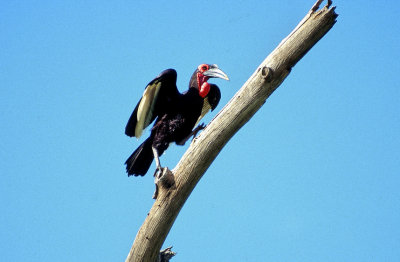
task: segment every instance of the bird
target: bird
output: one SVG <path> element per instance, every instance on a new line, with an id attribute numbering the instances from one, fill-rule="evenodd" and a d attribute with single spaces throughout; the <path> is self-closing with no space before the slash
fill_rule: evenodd
<path id="1" fill-rule="evenodd" d="M 154 159 L 156 163 L 156 173 L 162 170 L 159 158 L 169 146 L 174 141 L 177 145 L 184 145 L 187 140 L 191 137 L 195 137 L 200 130 L 204 128 L 204 124 L 201 124 L 194 128 L 206 113 L 215 109 L 221 99 L 221 94 L 218 86 L 207 82 L 211 78 L 220 78 L 229 81 L 229 77 L 215 64 L 200 64 L 196 69 L 192 75 L 189 82 L 189 87 L 187 91 L 180 93 L 176 85 L 177 73 L 174 69 L 168 69 L 163 71 L 146 86 L 143 94 L 132 113 L 125 128 L 125 134 L 130 137 L 141 137 L 143 130 L 154 122 L 150 135 L 129 157 L 125 163 L 128 176 L 144 176 L 148 171 Z"/>

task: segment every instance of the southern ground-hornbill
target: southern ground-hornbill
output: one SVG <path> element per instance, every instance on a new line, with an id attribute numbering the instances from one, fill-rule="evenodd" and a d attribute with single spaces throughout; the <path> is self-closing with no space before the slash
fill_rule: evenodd
<path id="1" fill-rule="evenodd" d="M 132 154 L 125 162 L 128 175 L 142 176 L 146 174 L 154 158 L 156 159 L 157 171 L 161 170 L 159 157 L 168 147 L 170 143 L 174 142 L 179 145 L 183 145 L 192 135 L 195 136 L 198 131 L 205 127 L 203 124 L 194 129 L 196 125 L 205 114 L 210 110 L 214 110 L 220 99 L 221 94 L 219 89 L 216 85 L 207 83 L 209 78 L 221 78 L 229 81 L 228 77 L 217 65 L 201 64 L 195 71 L 190 79 L 189 88 L 186 92 L 180 93 L 176 86 L 177 74 L 174 69 L 167 69 L 149 83 L 146 87 L 142 97 L 138 103 L 129 119 L 124 132 L 127 136 L 139 138 L 146 127 L 156 120 L 150 135 Z"/>

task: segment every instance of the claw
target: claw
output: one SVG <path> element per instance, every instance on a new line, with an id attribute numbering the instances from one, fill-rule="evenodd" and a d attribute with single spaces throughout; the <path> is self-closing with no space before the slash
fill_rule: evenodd
<path id="1" fill-rule="evenodd" d="M 156 179 L 160 177 L 162 174 L 163 169 L 161 167 L 157 167 L 154 173 L 153 177 L 157 178 Z"/>
<path id="2" fill-rule="evenodd" d="M 195 139 L 199 131 L 203 130 L 205 128 L 205 124 L 203 123 L 200 124 L 194 129 L 192 133 L 193 135 L 192 141 Z"/>

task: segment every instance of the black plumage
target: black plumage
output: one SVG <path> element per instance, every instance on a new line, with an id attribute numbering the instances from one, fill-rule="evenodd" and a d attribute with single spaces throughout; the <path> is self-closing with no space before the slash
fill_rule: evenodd
<path id="1" fill-rule="evenodd" d="M 138 103 L 129 119 L 125 129 L 125 134 L 131 137 L 140 137 L 143 130 L 155 120 L 150 136 L 139 146 L 125 162 L 128 175 L 142 176 L 146 174 L 154 158 L 156 159 L 157 169 L 161 169 L 159 158 L 172 142 L 182 145 L 203 126 L 193 129 L 203 116 L 210 110 L 214 110 L 218 103 L 221 96 L 219 88 L 215 85 L 207 82 L 209 78 L 217 77 L 228 80 L 227 75 L 215 65 L 202 64 L 196 69 L 191 78 L 189 84 L 189 88 L 185 93 L 180 93 L 176 86 L 177 72 L 173 69 L 168 69 L 164 71 L 147 85 L 141 99 Z"/>

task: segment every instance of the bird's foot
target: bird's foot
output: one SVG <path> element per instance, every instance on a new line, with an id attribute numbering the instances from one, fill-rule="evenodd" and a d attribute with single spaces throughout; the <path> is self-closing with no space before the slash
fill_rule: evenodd
<path id="1" fill-rule="evenodd" d="M 192 136 L 193 135 L 192 141 L 194 141 L 197 137 L 198 132 L 202 130 L 206 127 L 204 123 L 199 124 L 192 132 Z"/>
<path id="2" fill-rule="evenodd" d="M 196 137 L 198 132 L 205 128 L 205 124 L 203 123 L 201 124 L 200 124 L 186 137 L 182 140 L 181 141 L 177 141 L 176 144 L 179 145 L 184 145 L 190 138 L 191 137 L 193 136 L 192 141 L 195 140 Z"/>
<path id="3" fill-rule="evenodd" d="M 155 191 L 153 195 L 153 199 L 156 199 L 159 193 L 159 189 L 161 185 L 162 188 L 168 189 L 172 187 L 175 183 L 174 176 L 172 172 L 166 167 L 164 168 L 157 168 L 154 175 L 155 179 L 154 181 L 156 186 Z"/>
<path id="4" fill-rule="evenodd" d="M 160 167 L 157 167 L 153 176 L 156 180 L 158 176 L 158 178 L 162 175 L 163 169 L 160 165 Z"/>

